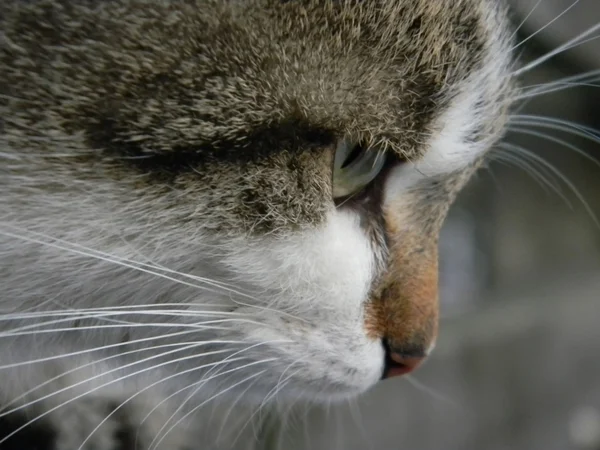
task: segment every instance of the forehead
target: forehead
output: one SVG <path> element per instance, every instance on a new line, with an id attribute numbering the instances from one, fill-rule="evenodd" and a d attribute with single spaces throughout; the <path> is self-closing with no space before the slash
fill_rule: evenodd
<path id="1" fill-rule="evenodd" d="M 27 52 L 23 59 L 45 70 L 50 66 L 60 96 L 51 99 L 34 93 L 44 91 L 36 80 L 48 78 L 48 74 L 24 77 L 19 72 L 9 72 L 10 83 L 20 92 L 33 94 L 26 101 L 51 115 L 54 111 L 68 130 L 83 131 L 95 148 L 115 148 L 142 154 L 200 152 L 204 149 L 226 149 L 293 146 L 308 140 L 330 140 L 343 135 L 413 156 L 423 152 L 424 143 L 435 132 L 433 123 L 458 95 L 457 86 L 484 68 L 496 33 L 489 19 L 493 8 L 491 0 L 356 0 L 352 1 L 204 0 L 185 2 L 143 1 L 143 8 L 137 0 L 116 0 L 97 7 L 79 6 L 77 1 L 19 3 L 20 18 L 11 17 L 7 34 Z M 42 33 L 36 23 L 49 23 Z"/>
<path id="2" fill-rule="evenodd" d="M 267 0 L 222 4 L 211 26 L 206 27 L 201 40 L 215 44 L 204 48 L 211 67 L 207 76 L 213 80 L 205 85 L 232 92 L 229 101 L 221 97 L 219 107 L 232 113 L 231 123 L 266 122 L 297 120 L 314 127 L 349 136 L 409 154 L 416 153 L 432 118 L 450 101 L 454 87 L 482 65 L 490 36 L 481 0 L 462 1 L 396 0 L 285 2 Z M 219 70 L 218 81 L 212 74 Z"/>

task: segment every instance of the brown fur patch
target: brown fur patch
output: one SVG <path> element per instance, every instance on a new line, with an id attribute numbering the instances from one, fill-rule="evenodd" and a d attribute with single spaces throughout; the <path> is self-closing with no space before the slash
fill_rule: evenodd
<path id="1" fill-rule="evenodd" d="M 386 339 L 390 347 L 400 352 L 425 354 L 436 338 L 438 329 L 438 252 L 437 248 L 439 232 L 447 212 L 454 199 L 481 162 L 479 158 L 470 166 L 458 172 L 438 177 L 426 178 L 408 192 L 401 192 L 382 205 L 383 227 L 387 242 L 388 256 L 380 276 L 375 283 L 365 314 L 365 327 L 369 336 L 375 339 Z"/>
<path id="2" fill-rule="evenodd" d="M 391 252 L 387 273 L 368 306 L 366 316 L 366 327 L 370 336 L 374 338 L 386 338 L 391 348 L 400 351 L 425 353 L 436 337 L 438 326 L 438 278 L 437 249 L 433 246 L 421 247 L 422 240 L 418 238 L 408 238 L 404 235 L 401 243 L 394 246 Z"/>
<path id="3" fill-rule="evenodd" d="M 384 275 L 374 290 L 366 309 L 365 327 L 369 336 L 376 339 L 385 339 L 395 352 L 425 355 L 437 336 L 439 311 L 438 302 L 438 258 L 437 245 L 439 229 L 446 211 L 445 205 L 452 200 L 446 196 L 438 202 L 422 203 L 419 194 L 413 194 L 394 199 L 384 208 L 385 228 L 389 251 L 388 263 Z"/>

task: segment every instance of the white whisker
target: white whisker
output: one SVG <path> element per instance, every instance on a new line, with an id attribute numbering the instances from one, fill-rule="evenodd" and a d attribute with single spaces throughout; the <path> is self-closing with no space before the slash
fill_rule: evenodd
<path id="1" fill-rule="evenodd" d="M 221 365 L 225 363 L 225 360 L 203 365 L 172 374 L 145 387 L 135 393 L 122 402 L 101 421 L 90 433 L 87 438 L 83 441 L 78 450 L 81 450 L 85 444 L 100 427 L 114 414 L 121 408 L 139 395 L 151 388 L 172 378 L 208 367 Z M 256 365 L 256 361 L 255 363 L 250 363 L 234 369 L 231 369 L 230 372 L 236 371 L 251 366 Z M 155 406 L 151 412 L 147 414 L 141 422 L 140 425 L 158 408 Z M 226 362 L 231 362 L 246 359 L 243 356 Z M 227 373 L 227 372 L 217 374 L 215 377 Z M 184 389 L 186 389 L 194 385 L 190 385 Z"/>
<path id="2" fill-rule="evenodd" d="M 598 23 L 574 38 L 562 45 L 529 63 L 519 69 L 515 70 L 510 76 L 517 77 L 530 70 L 542 64 L 557 55 L 563 52 L 571 49 L 580 44 L 581 41 L 597 31 L 600 30 L 600 23 Z"/>
<path id="3" fill-rule="evenodd" d="M 1 230 L 0 228 L 0 234 L 4 234 L 8 236 L 34 243 L 47 246 L 76 254 L 93 258 L 150 274 L 187 286 L 193 287 L 204 290 L 208 292 L 222 293 L 210 288 L 215 288 L 219 288 L 226 292 L 238 295 L 260 303 L 260 300 L 250 295 L 228 287 L 218 282 L 193 275 L 183 273 L 160 267 L 153 266 L 145 263 L 134 262 L 112 255 L 105 256 L 107 254 L 56 238 L 32 231 L 28 231 L 29 233 L 49 239 L 53 241 L 64 243 L 66 245 L 59 245 L 52 242 L 48 242 Z M 275 313 L 279 315 L 287 316 L 295 320 L 307 322 L 306 320 L 295 316 L 286 312 L 273 309 L 257 304 L 250 304 L 239 301 L 238 299 L 230 298 L 236 304 L 256 309 L 263 310 Z M 208 287 L 187 282 L 144 267 L 160 270 L 206 284 L 211 287 Z M 86 249 L 85 251 L 69 248 L 69 246 Z M 9 224 L 1 224 L 17 230 L 17 228 Z"/>
<path id="4" fill-rule="evenodd" d="M 288 384 L 292 377 L 298 374 L 302 369 L 299 369 L 289 374 L 284 380 L 283 377 L 285 374 L 294 364 L 301 360 L 297 360 L 289 365 L 283 372 L 275 386 L 268 392 L 263 400 L 257 409 L 252 413 L 248 419 L 240 429 L 238 433 L 231 444 L 234 445 L 240 437 L 247 426 L 251 424 L 255 416 L 258 414 L 262 422 L 262 412 L 265 405 L 273 398 Z"/>
<path id="5" fill-rule="evenodd" d="M 79 351 L 30 360 L 18 362 L 0 366 L 0 370 L 12 369 L 21 366 L 47 362 L 69 357 L 78 356 L 85 354 L 89 354 L 96 351 L 102 351 L 113 348 L 136 344 L 144 342 L 181 336 L 197 332 L 196 330 L 185 330 L 187 331 L 166 334 L 139 339 L 125 342 L 121 342 L 92 348 Z M 243 341 L 220 340 L 211 341 L 213 342 L 221 344 L 238 343 L 242 343 Z M 110 359 L 114 357 L 122 356 L 130 353 L 129 351 L 111 356 L 105 359 Z M 194 341 L 197 343 L 209 341 Z"/>
<path id="6" fill-rule="evenodd" d="M 257 378 L 244 389 L 238 396 L 235 401 L 233 401 L 225 413 L 220 420 L 221 424 L 217 437 L 216 442 L 220 441 L 222 434 L 229 418 L 234 409 L 238 404 L 239 402 L 245 395 L 248 391 L 250 389 L 254 386 L 259 379 Z M 211 419 L 212 421 L 212 414 Z"/>
<path id="7" fill-rule="evenodd" d="M 538 84 L 523 86 L 520 89 L 521 95 L 539 91 L 540 90 L 550 89 L 556 86 L 560 86 L 564 84 L 572 84 L 576 85 L 580 82 L 592 82 L 600 79 L 600 69 L 599 69 L 586 72 L 557 79 L 549 82 Z"/>
<path id="8" fill-rule="evenodd" d="M 202 341 L 197 341 L 195 342 L 189 342 L 165 344 L 122 352 L 118 354 L 113 355 L 89 362 L 66 371 L 65 371 L 58 375 L 48 379 L 16 397 L 9 402 L 3 405 L 3 409 L 4 409 L 39 389 L 70 374 L 91 366 L 111 360 L 142 352 L 158 350 L 158 349 L 172 347 L 183 347 L 192 344 L 197 344 Z M 51 360 L 73 355 L 73 354 L 69 355 L 61 355 L 52 357 L 44 358 L 44 360 Z M 76 354 L 81 354 L 86 352 L 76 352 Z M 12 364 L 10 367 L 14 367 Z"/>
<path id="9" fill-rule="evenodd" d="M 154 325 L 166 327 L 175 327 L 196 328 L 207 327 L 211 324 L 224 323 L 231 321 L 250 323 L 260 325 L 260 323 L 247 318 L 247 314 L 209 312 L 196 314 L 192 314 L 188 311 L 173 313 L 173 311 L 150 313 L 123 313 L 73 314 L 44 314 L 37 317 L 17 317 L 2 320 L 15 321 L 36 320 L 33 324 L 19 326 L 0 333 L 0 337 L 13 337 L 21 335 L 34 334 L 41 328 L 40 332 L 75 331 L 100 329 L 105 328 L 136 328 Z M 190 321 L 183 323 L 175 321 L 149 322 L 113 319 L 112 316 L 162 316 L 180 318 L 208 319 L 203 321 Z M 45 327 L 71 322 L 76 323 L 72 327 L 43 329 Z M 80 321 L 91 321 L 106 322 L 110 324 L 81 325 Z M 40 319 L 51 317 L 61 317 L 66 315 L 66 318 L 45 321 Z"/>
<path id="10" fill-rule="evenodd" d="M 536 10 L 543 0 L 538 0 L 531 10 L 521 22 L 515 29 L 511 35 L 508 41 L 512 41 L 525 24 L 527 21 Z M 518 46 L 516 46 L 512 48 L 514 49 Z"/>
<path id="11" fill-rule="evenodd" d="M 510 118 L 509 125 L 513 123 L 531 126 L 554 129 L 559 131 L 563 131 L 583 137 L 600 145 L 600 130 L 595 129 L 584 125 L 561 119 L 551 117 L 531 115 L 518 115 Z"/>
<path id="12" fill-rule="evenodd" d="M 52 241 L 53 241 L 85 251 L 109 258 L 113 258 L 117 260 L 139 266 L 157 270 L 161 270 L 167 273 L 178 275 L 195 280 L 211 284 L 211 286 L 223 288 L 229 291 L 243 296 L 247 296 L 247 294 L 239 292 L 233 289 L 234 285 L 220 281 L 176 271 L 154 262 L 150 263 L 145 263 L 129 259 L 116 255 L 105 252 L 52 236 L 32 230 L 26 230 L 27 233 Z M 5 223 L 0 223 L 0 225 L 12 228 L 16 231 L 23 231 L 22 229 Z M 249 298 L 255 300 L 255 298 L 250 296 Z M 150 261 L 147 257 L 146 259 Z"/>
<path id="13" fill-rule="evenodd" d="M 600 84 L 579 82 L 570 83 L 564 82 L 566 83 L 561 83 L 551 88 L 542 88 L 546 85 L 540 85 L 539 89 L 532 90 L 532 92 L 528 92 L 517 96 L 512 99 L 514 101 L 519 101 L 550 94 L 563 91 L 569 89 L 584 87 L 600 87 Z"/>
<path id="14" fill-rule="evenodd" d="M 77 317 L 84 314 L 103 313 L 117 313 L 123 311 L 123 314 L 136 314 L 135 309 L 141 309 L 148 314 L 161 314 L 163 311 L 171 313 L 196 314 L 200 316 L 204 314 L 212 314 L 216 313 L 226 315 L 243 315 L 240 313 L 234 312 L 212 311 L 194 310 L 193 307 L 208 307 L 221 308 L 226 305 L 210 304 L 182 303 L 154 303 L 150 304 L 142 304 L 100 307 L 86 308 L 56 309 L 28 312 L 20 312 L 16 313 L 12 312 L 3 313 L 0 317 L 0 321 L 5 320 L 21 320 L 60 316 L 73 316 Z M 185 309 L 174 309 L 168 307 L 176 307 L 180 308 L 185 307 Z M 160 308 L 168 308 L 164 309 L 153 310 L 152 308 Z"/>
<path id="15" fill-rule="evenodd" d="M 511 166 L 519 168 L 526 172 L 544 188 L 548 187 L 571 207 L 571 204 L 569 200 L 564 194 L 554 180 L 554 175 L 551 171 L 549 174 L 544 166 L 538 167 L 535 166 L 536 161 L 531 161 L 528 156 L 507 147 L 502 147 L 503 153 L 497 152 L 492 157 L 495 161 L 502 162 Z"/>
<path id="16" fill-rule="evenodd" d="M 591 156 L 583 151 L 579 148 L 562 139 L 543 133 L 537 131 L 519 127 L 510 127 L 510 130 L 516 133 L 529 135 L 537 137 L 557 143 L 573 151 L 588 160 L 599 166 L 600 166 L 600 161 Z M 596 141 L 597 140 L 583 133 L 578 133 L 565 127 L 564 131 L 570 132 L 573 134 L 579 135 Z M 553 128 L 543 125 L 545 124 L 537 124 L 537 126 L 544 128 Z M 531 126 L 531 123 L 527 124 Z"/>
<path id="17" fill-rule="evenodd" d="M 505 146 L 510 148 L 517 149 L 525 154 L 528 154 L 531 159 L 536 161 L 545 166 L 561 179 L 561 180 L 574 194 L 584 207 L 586 211 L 596 226 L 600 228 L 600 223 L 595 213 L 583 196 L 574 184 L 555 167 L 547 161 L 534 153 L 522 147 L 511 144 L 504 143 L 499 146 Z"/>
<path id="18" fill-rule="evenodd" d="M 182 403 L 173 413 L 171 417 L 167 421 L 167 423 L 173 418 L 202 387 L 212 376 L 212 372 L 216 369 L 220 369 L 213 366 L 202 378 L 202 379 L 195 383 L 197 386 L 194 390 Z M 252 349 L 265 344 L 272 343 L 272 341 L 268 341 L 255 344 L 247 348 L 238 351 L 223 360 L 223 362 L 226 362 L 228 358 L 234 357 L 243 352 L 246 352 Z M 284 343 L 290 341 L 278 341 Z M 166 401 L 169 397 L 162 401 Z M 159 434 L 162 429 L 157 433 Z"/>
<path id="19" fill-rule="evenodd" d="M 202 312 L 193 312 L 189 310 L 185 310 L 179 311 L 171 310 L 115 312 L 108 311 L 84 314 L 74 310 L 72 312 L 62 313 L 51 312 L 34 315 L 23 315 L 15 314 L 11 317 L 6 316 L 1 318 L 0 321 L 4 321 L 13 322 L 18 321 L 22 322 L 27 320 L 34 321 L 34 324 L 25 325 L 9 330 L 13 332 L 25 331 L 37 327 L 55 325 L 63 323 L 76 322 L 87 320 L 96 320 L 125 325 L 141 325 L 145 323 L 143 322 L 121 319 L 113 319 L 113 317 L 154 317 L 177 318 L 214 319 L 218 318 L 243 319 L 249 316 L 241 313 L 229 312 L 210 311 Z M 54 317 L 58 317 L 58 319 L 44 321 L 43 319 L 49 319 Z M 162 323 L 176 325 L 176 323 L 166 321 Z M 200 324 L 203 322 L 193 322 L 188 324 Z"/>
<path id="20" fill-rule="evenodd" d="M 274 341 L 267 341 L 256 344 L 254 344 L 248 347 L 235 352 L 224 359 L 222 361 L 224 364 L 229 362 L 230 359 L 242 353 L 244 353 L 259 346 L 268 344 Z M 213 378 L 212 372 L 216 369 L 221 369 L 218 367 L 213 367 L 195 384 L 202 383 L 209 380 Z M 164 399 L 152 409 L 144 419 L 145 421 L 149 415 L 164 402 L 173 396 L 188 388 L 185 388 L 177 392 Z M 187 397 L 182 406 L 196 393 L 198 389 L 196 389 L 191 395 Z M 290 341 L 278 341 L 276 342 L 285 343 Z M 204 384 L 200 385 L 201 388 Z M 178 412 L 176 410 L 175 414 Z"/>
<path id="21" fill-rule="evenodd" d="M 125 378 L 143 372 L 143 371 L 140 371 L 118 379 L 97 387 L 74 397 L 42 413 L 37 416 L 18 428 L 14 430 L 9 434 L 0 440 L 0 445 L 4 442 L 23 429 L 63 406 L 79 399 L 84 396 L 88 395 L 93 392 L 99 389 L 115 382 L 121 381 Z M 146 369 L 144 371 L 154 369 L 162 365 L 170 363 L 178 362 L 180 360 L 173 360 L 163 364 Z M 10 411 L 5 413 L 0 414 L 0 418 L 1 417 L 9 413 L 15 411 Z M 216 353 L 221 353 L 225 351 L 213 352 Z M 28 405 L 22 406 L 24 407 Z"/>
<path id="22" fill-rule="evenodd" d="M 156 359 L 165 356 L 197 347 L 201 345 L 195 344 L 191 344 L 181 348 L 165 352 L 114 368 L 73 384 L 31 401 L 14 409 L 0 413 L 0 417 L 3 417 L 18 410 L 52 397 L 71 389 L 99 378 L 124 369 Z M 171 360 L 146 368 L 133 372 L 95 387 L 84 393 L 76 396 L 56 407 L 46 411 L 43 415 L 48 414 L 62 406 L 89 394 L 112 384 L 146 372 L 152 370 L 171 364 L 184 361 L 203 356 L 210 356 L 224 353 L 234 350 L 218 350 L 196 355 L 192 355 Z M 0 445 L 3 441 L 4 440 L 0 440 Z"/>
<path id="23" fill-rule="evenodd" d="M 67 247 L 64 245 L 59 245 L 52 242 L 47 242 L 37 239 L 24 236 L 11 232 L 0 229 L 0 233 L 13 238 L 29 242 L 34 243 L 69 252 L 71 253 L 96 259 L 152 275 L 172 281 L 179 284 L 204 290 L 209 292 L 220 293 L 212 288 L 215 287 L 244 297 L 248 297 L 253 300 L 258 300 L 251 296 L 225 287 L 211 281 L 200 279 L 201 282 L 206 283 L 209 287 L 204 286 L 191 283 L 166 275 L 155 270 L 145 269 L 141 263 L 131 263 L 118 259 L 113 256 L 109 258 L 102 255 Z M 190 275 L 185 276 L 196 280 L 200 277 L 195 277 Z"/>
<path id="24" fill-rule="evenodd" d="M 511 52 L 515 51 L 518 48 L 524 44 L 544 30 L 549 27 L 558 20 L 566 14 L 579 3 L 580 0 L 576 0 L 562 12 L 549 22 L 545 25 L 532 34 L 527 37 L 517 44 L 511 49 Z M 537 3 L 534 8 L 534 10 L 537 6 Z"/>
<path id="25" fill-rule="evenodd" d="M 226 330 L 226 327 L 215 326 L 214 324 L 221 324 L 234 322 L 239 323 L 250 323 L 256 325 L 264 325 L 260 323 L 246 319 L 221 319 L 191 324 L 185 324 L 173 322 L 165 323 L 147 323 L 125 324 L 99 325 L 69 327 L 28 331 L 18 332 L 6 332 L 0 333 L 0 338 L 45 334 L 69 332 L 79 332 L 89 330 L 113 329 L 134 328 L 190 328 L 195 330 L 216 329 Z"/>
<path id="26" fill-rule="evenodd" d="M 158 446 L 172 430 L 190 415 L 199 409 L 207 403 L 222 395 L 240 385 L 267 372 L 266 369 L 257 373 L 245 378 L 229 387 L 210 397 L 206 400 L 192 409 L 191 411 L 187 413 L 170 427 L 156 443 L 157 444 L 153 444 L 156 439 L 150 444 L 150 450 L 156 450 Z M 261 361 L 256 362 L 256 364 L 264 362 L 269 362 L 273 360 L 271 359 L 267 360 Z"/>
<path id="27" fill-rule="evenodd" d="M 369 438 L 367 431 L 364 426 L 364 421 L 361 413 L 359 404 L 357 402 L 356 398 L 348 398 L 347 400 L 348 410 L 352 418 L 360 432 L 363 438 L 364 443 L 368 445 L 370 450 L 375 450 L 372 444 L 373 440 Z"/>
<path id="28" fill-rule="evenodd" d="M 405 380 L 416 388 L 424 392 L 432 397 L 437 400 L 445 403 L 457 409 L 463 408 L 454 400 L 449 397 L 434 390 L 430 388 L 420 381 L 411 375 L 405 376 Z"/>

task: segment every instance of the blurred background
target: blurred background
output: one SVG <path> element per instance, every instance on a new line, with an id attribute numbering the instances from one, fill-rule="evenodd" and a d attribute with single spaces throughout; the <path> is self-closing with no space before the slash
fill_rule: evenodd
<path id="1" fill-rule="evenodd" d="M 572 78 L 556 86 L 564 89 L 531 98 L 516 112 L 520 117 L 486 169 L 481 170 L 454 207 L 446 223 L 441 239 L 441 276 L 442 330 L 434 356 L 414 376 L 386 381 L 360 399 L 345 405 L 308 409 L 302 405 L 265 433 L 265 448 L 299 450 L 600 450 L 600 229 L 593 216 L 600 213 L 600 133 L 591 130 L 600 128 L 600 30 L 583 37 L 584 43 L 554 56 L 521 78 L 523 86 L 535 86 L 587 73 L 587 78 Z M 517 51 L 524 65 L 551 52 L 600 22 L 600 0 L 513 0 L 514 21 L 519 27 Z M 547 121 L 535 123 L 534 115 L 575 122 L 576 126 Z"/>

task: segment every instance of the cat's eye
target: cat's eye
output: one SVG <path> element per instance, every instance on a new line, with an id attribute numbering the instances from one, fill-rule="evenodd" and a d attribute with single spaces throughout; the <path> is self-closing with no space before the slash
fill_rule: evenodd
<path id="1" fill-rule="evenodd" d="M 352 142 L 345 139 L 338 143 L 334 160 L 333 177 L 333 195 L 335 199 L 343 198 L 355 194 L 374 180 L 381 171 L 385 164 L 386 156 L 381 152 Z"/>

